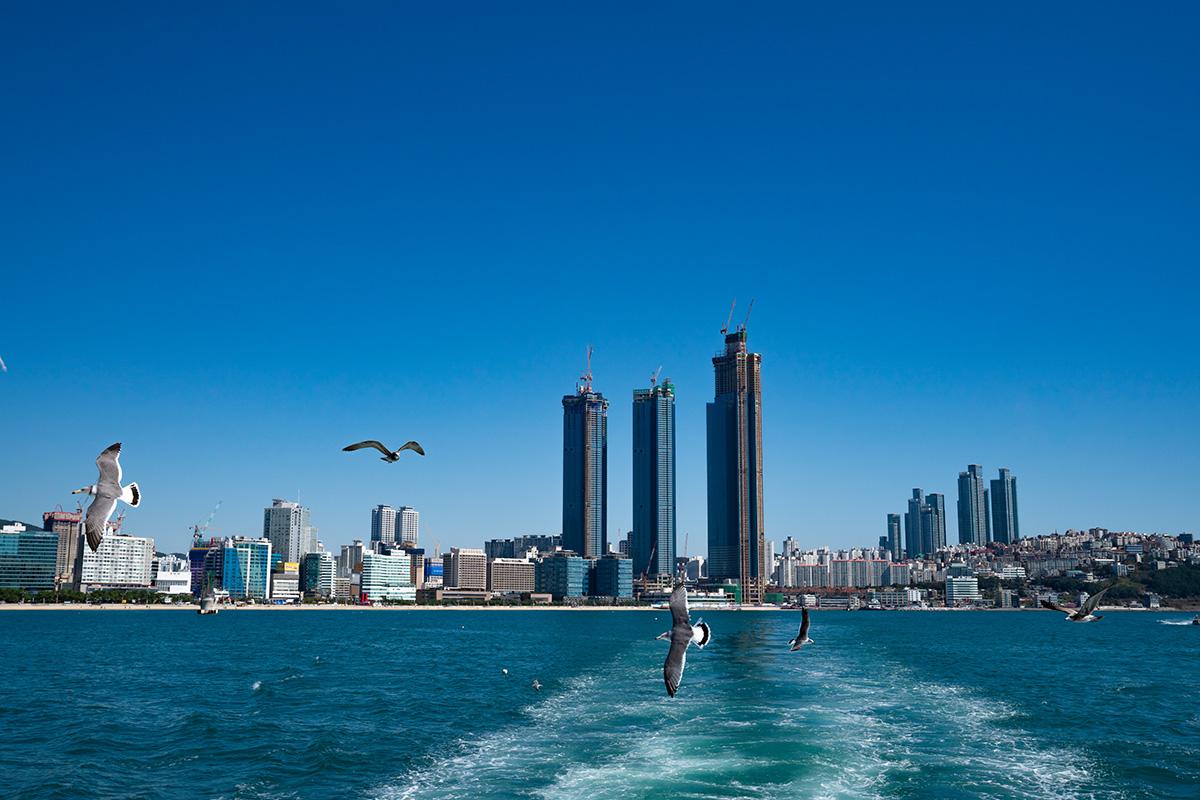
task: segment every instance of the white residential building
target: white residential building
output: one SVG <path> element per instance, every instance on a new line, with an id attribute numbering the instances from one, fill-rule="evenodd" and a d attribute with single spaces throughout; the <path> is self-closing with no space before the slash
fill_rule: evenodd
<path id="1" fill-rule="evenodd" d="M 948 607 L 957 605 L 961 602 L 972 602 L 982 599 L 978 586 L 978 579 L 973 576 L 950 576 L 945 579 L 945 602 Z"/>
<path id="2" fill-rule="evenodd" d="M 363 556 L 360 584 L 361 599 L 366 602 L 390 600 L 416 601 L 416 590 L 411 578 L 411 564 L 409 554 L 401 552 L 395 552 L 389 555 L 366 552 Z"/>
<path id="3" fill-rule="evenodd" d="M 157 559 L 157 571 L 155 575 L 153 588 L 159 593 L 171 595 L 191 593 L 191 570 L 188 560 L 177 556 L 167 555 Z"/>
<path id="4" fill-rule="evenodd" d="M 78 577 L 79 588 L 85 591 L 92 588 L 149 588 L 153 583 L 152 564 L 154 557 L 154 539 L 109 533 L 102 539 L 99 549 L 94 552 L 88 546 L 80 547 Z"/>

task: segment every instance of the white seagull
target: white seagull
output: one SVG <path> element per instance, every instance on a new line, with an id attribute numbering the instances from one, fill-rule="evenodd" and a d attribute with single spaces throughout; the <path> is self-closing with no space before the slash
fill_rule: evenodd
<path id="1" fill-rule="evenodd" d="M 1078 610 L 1073 611 L 1046 600 L 1041 601 L 1041 605 L 1045 608 L 1066 614 L 1066 621 L 1075 622 L 1091 622 L 1102 618 L 1102 615 L 1097 615 L 1093 613 L 1099 605 L 1101 597 L 1112 587 L 1106 587 L 1100 591 L 1090 596 Z"/>
<path id="2" fill-rule="evenodd" d="M 85 522 L 85 531 L 88 544 L 94 553 L 99 548 L 108 522 L 112 515 L 118 499 L 133 507 L 140 505 L 140 489 L 135 481 L 125 486 L 121 486 L 122 470 L 118 461 L 122 443 L 118 442 L 108 447 L 98 456 L 96 463 L 99 469 L 98 483 L 75 490 L 73 494 L 84 493 L 93 495 L 94 498 L 87 511 Z"/>
<path id="3" fill-rule="evenodd" d="M 673 624 L 671 630 L 659 635 L 656 639 L 669 639 L 670 647 L 664 665 L 663 672 L 664 680 L 668 695 L 674 697 L 680 684 L 685 666 L 687 647 L 694 642 L 701 649 L 711 640 L 711 632 L 709 626 L 699 619 L 694 627 L 690 622 L 687 600 L 686 587 L 681 583 L 677 583 L 670 596 L 669 603 Z"/>
<path id="4" fill-rule="evenodd" d="M 415 441 L 409 441 L 396 450 L 391 450 L 382 443 L 376 440 L 367 440 L 344 447 L 342 451 L 354 451 L 366 448 L 374 448 L 384 454 L 381 459 L 392 464 L 400 459 L 400 453 L 406 450 L 411 450 L 424 457 L 425 452 L 420 444 Z"/>
<path id="5" fill-rule="evenodd" d="M 807 636 L 810 624 L 808 607 L 802 607 L 802 620 L 796 637 L 789 641 L 790 651 L 793 652 L 798 650 L 805 645 L 814 643 Z"/>
<path id="6" fill-rule="evenodd" d="M 531 687 L 536 691 L 540 691 L 543 685 L 536 679 L 532 681 Z"/>

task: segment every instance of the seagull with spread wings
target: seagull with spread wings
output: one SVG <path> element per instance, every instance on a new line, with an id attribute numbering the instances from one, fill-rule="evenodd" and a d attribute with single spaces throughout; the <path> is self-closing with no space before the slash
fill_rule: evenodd
<path id="1" fill-rule="evenodd" d="M 411 450 L 424 457 L 425 451 L 417 441 L 409 441 L 396 450 L 391 450 L 378 440 L 367 440 L 344 447 L 342 451 L 354 451 L 367 448 L 374 448 L 383 454 L 381 459 L 389 463 L 393 463 L 399 460 L 401 451 Z"/>
<path id="2" fill-rule="evenodd" d="M 1109 586 L 1094 594 L 1089 596 L 1082 606 L 1077 610 L 1069 610 L 1047 600 L 1042 600 L 1041 605 L 1045 608 L 1066 614 L 1066 621 L 1075 622 L 1091 622 L 1102 618 L 1102 615 L 1097 615 L 1093 613 L 1098 607 L 1101 599 L 1111 586 Z"/>
<path id="3" fill-rule="evenodd" d="M 711 632 L 708 624 L 698 620 L 694 627 L 690 622 L 686 590 L 682 582 L 677 582 L 670 596 L 669 603 L 673 623 L 671 630 L 659 635 L 657 639 L 666 639 L 670 641 L 670 647 L 663 668 L 664 682 L 669 696 L 674 698 L 680 684 L 685 666 L 687 647 L 694 642 L 700 649 L 710 642 Z"/>
<path id="4" fill-rule="evenodd" d="M 99 478 L 96 484 L 73 490 L 73 494 L 83 493 L 93 495 L 93 499 L 87 511 L 85 521 L 85 531 L 87 542 L 93 552 L 97 551 L 101 543 L 108 522 L 112 515 L 118 499 L 133 507 L 140 505 L 141 495 L 137 482 L 132 482 L 126 486 L 121 486 L 122 470 L 118 460 L 122 444 L 118 442 L 108 447 L 98 456 L 96 463 L 99 469 Z"/>
<path id="5" fill-rule="evenodd" d="M 798 650 L 805 645 L 814 643 L 807 636 L 810 624 L 809 612 L 807 607 L 802 607 L 802 620 L 797 635 L 789 643 L 790 651 L 793 652 Z"/>

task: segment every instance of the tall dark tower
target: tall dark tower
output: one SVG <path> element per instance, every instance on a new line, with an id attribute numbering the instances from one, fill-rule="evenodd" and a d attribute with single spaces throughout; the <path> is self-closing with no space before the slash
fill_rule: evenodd
<path id="1" fill-rule="evenodd" d="M 563 397 L 563 504 L 562 547 L 585 557 L 601 557 L 607 550 L 607 401 L 600 393 L 593 391 L 590 364 L 592 349 L 588 347 L 588 368 L 577 385 L 575 394 Z"/>
<path id="2" fill-rule="evenodd" d="M 765 589 L 761 409 L 760 354 L 748 352 L 746 327 L 743 323 L 731 334 L 724 329 L 725 352 L 714 357 L 715 398 L 707 407 L 708 541 L 710 577 L 718 580 L 735 579 L 740 583 L 743 603 L 761 603 Z"/>
<path id="3" fill-rule="evenodd" d="M 635 574 L 645 570 L 648 576 L 662 575 L 673 576 L 676 562 L 675 389 L 669 379 L 659 385 L 656 372 L 651 388 L 634 390 L 633 397 L 633 526 L 630 537 L 630 553 Z"/>

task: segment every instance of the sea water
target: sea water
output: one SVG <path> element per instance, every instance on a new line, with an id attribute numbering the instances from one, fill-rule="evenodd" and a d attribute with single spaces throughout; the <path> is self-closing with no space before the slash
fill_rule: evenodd
<path id="1" fill-rule="evenodd" d="M 792 654 L 786 646 L 800 619 L 795 612 L 703 612 L 714 638 L 704 650 L 691 649 L 678 697 L 667 698 L 660 673 L 667 646 L 653 637 L 670 626 L 666 612 L 405 610 L 279 611 L 230 610 L 209 618 L 185 611 L 0 611 L 0 793 L 6 798 L 588 798 L 1200 798 L 1200 626 L 1162 625 L 1187 618 L 1166 613 L 1109 613 L 1096 624 L 1071 624 L 1050 612 L 816 612 L 810 634 L 816 643 Z"/>

